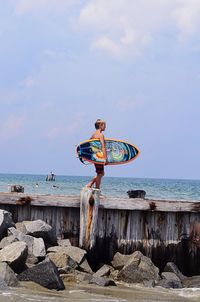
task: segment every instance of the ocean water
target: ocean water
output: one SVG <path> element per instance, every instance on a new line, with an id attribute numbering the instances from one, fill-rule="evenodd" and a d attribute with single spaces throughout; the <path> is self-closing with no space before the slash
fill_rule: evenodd
<path id="1" fill-rule="evenodd" d="M 127 197 L 127 191 L 130 190 L 141 189 L 146 191 L 146 198 L 161 199 L 166 199 L 193 200 L 200 201 L 200 180 L 190 180 L 168 179 L 133 178 L 105 177 L 102 180 L 101 191 L 104 196 L 119 197 Z M 12 174 L 0 174 L 0 192 L 8 192 L 11 184 L 23 185 L 25 194 L 41 194 L 64 195 L 79 195 L 81 190 L 89 181 L 92 177 L 80 176 L 56 176 L 56 181 L 46 181 L 46 175 Z"/>

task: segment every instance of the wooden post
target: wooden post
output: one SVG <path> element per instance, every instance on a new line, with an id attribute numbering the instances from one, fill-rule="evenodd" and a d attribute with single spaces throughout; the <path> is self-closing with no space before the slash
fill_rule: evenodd
<path id="1" fill-rule="evenodd" d="M 86 250 L 93 249 L 91 248 L 95 245 L 97 233 L 98 214 L 99 202 L 99 198 L 100 192 L 99 190 L 89 189 L 84 188 L 81 192 L 80 207 L 80 227 L 79 246 L 82 248 Z"/>

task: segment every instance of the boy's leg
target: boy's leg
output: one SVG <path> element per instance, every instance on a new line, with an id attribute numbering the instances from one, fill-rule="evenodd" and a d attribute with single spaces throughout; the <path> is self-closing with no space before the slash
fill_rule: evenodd
<path id="1" fill-rule="evenodd" d="M 86 186 L 87 188 L 91 188 L 96 182 L 96 188 L 99 189 L 100 189 L 101 179 L 104 175 L 104 167 L 103 165 L 95 164 L 96 171 L 97 175 L 94 177 L 93 178 Z"/>
<path id="2" fill-rule="evenodd" d="M 104 165 L 95 164 L 97 165 L 95 165 L 96 169 L 96 174 L 97 172 L 96 181 L 96 188 L 99 189 L 100 189 L 101 181 L 101 180 L 104 175 Z"/>
<path id="3" fill-rule="evenodd" d="M 94 184 L 95 182 L 96 184 L 96 178 L 98 176 L 96 176 L 94 177 L 93 177 L 91 181 L 86 185 L 87 188 L 91 188 Z"/>
<path id="4" fill-rule="evenodd" d="M 96 188 L 99 189 L 100 189 L 101 181 L 101 180 L 103 176 L 103 174 L 98 174 L 96 178 Z"/>

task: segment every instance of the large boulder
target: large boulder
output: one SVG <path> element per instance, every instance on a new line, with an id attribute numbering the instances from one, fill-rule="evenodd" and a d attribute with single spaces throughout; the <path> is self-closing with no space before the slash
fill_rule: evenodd
<path id="1" fill-rule="evenodd" d="M 48 253 L 48 256 L 51 261 L 53 261 L 57 268 L 71 267 L 73 269 L 77 268 L 78 266 L 77 262 L 76 262 L 68 255 L 61 252 L 54 252 L 56 253 L 50 252 L 52 253 Z"/>
<path id="2" fill-rule="evenodd" d="M 93 274 L 91 273 L 93 273 L 87 261 L 86 256 L 87 252 L 84 250 L 80 248 L 72 246 L 55 246 L 53 247 L 48 248 L 47 252 L 49 256 L 49 252 L 50 253 L 50 257 L 54 262 L 55 257 L 59 257 L 60 259 L 60 255 L 63 254 L 63 259 L 62 263 L 64 263 L 65 259 L 69 259 L 66 257 L 69 257 L 77 264 L 76 267 L 78 269 L 85 272 Z M 53 256 L 52 253 L 58 253 L 58 256 Z M 66 263 L 65 266 L 67 265 L 68 266 L 70 264 Z M 75 267 L 73 264 L 73 268 Z"/>
<path id="3" fill-rule="evenodd" d="M 76 264 L 81 264 L 85 258 L 87 253 L 86 251 L 80 248 L 73 246 L 68 246 L 66 247 L 62 246 L 55 246 L 47 249 L 47 252 L 59 252 L 69 256 L 76 262 L 78 263 Z"/>
<path id="4" fill-rule="evenodd" d="M 28 248 L 28 256 L 40 257 L 45 257 L 46 255 L 46 251 L 44 243 L 44 240 L 41 238 L 36 238 L 29 235 L 26 235 L 20 231 L 12 227 L 8 229 L 8 235 L 9 233 L 11 237 L 12 235 L 12 240 L 17 241 L 23 241 L 27 244 Z"/>
<path id="5" fill-rule="evenodd" d="M 93 277 L 102 277 L 109 276 L 111 271 L 111 267 L 108 265 L 104 264 L 98 271 L 93 274 Z"/>
<path id="6" fill-rule="evenodd" d="M 182 273 L 175 264 L 176 263 L 170 262 L 168 262 L 165 266 L 164 268 L 164 272 L 170 272 L 175 273 L 180 280 L 182 280 L 186 278 L 187 277 L 182 274 Z"/>
<path id="7" fill-rule="evenodd" d="M 10 212 L 0 209 L 0 240 L 7 235 L 7 229 L 10 227 L 15 226 L 15 224 L 12 219 L 12 214 Z"/>
<path id="8" fill-rule="evenodd" d="M 128 283 L 142 283 L 143 281 L 152 280 L 158 280 L 160 279 L 159 274 L 159 270 L 153 263 L 150 258 L 147 257 L 143 255 L 140 251 L 137 251 L 132 254 L 130 258 L 118 275 L 118 279 Z"/>
<path id="9" fill-rule="evenodd" d="M 113 267 L 117 270 L 121 270 L 126 264 L 132 256 L 133 255 L 125 255 L 118 252 L 114 255 L 112 262 L 111 263 Z"/>
<path id="10" fill-rule="evenodd" d="M 24 268 L 28 253 L 28 248 L 26 243 L 22 241 L 17 241 L 19 242 L 14 242 L 0 250 L 0 262 L 7 262 L 12 269 L 16 272 L 21 272 Z"/>
<path id="11" fill-rule="evenodd" d="M 42 220 L 36 220 L 34 221 L 24 221 L 20 223 L 16 223 L 16 228 L 20 231 L 27 235 L 30 235 L 37 238 L 43 238 L 44 242 L 47 244 L 53 245 L 57 245 L 57 240 L 56 235 L 52 227 L 48 224 Z"/>
<path id="12" fill-rule="evenodd" d="M 33 267 L 26 270 L 20 274 L 18 276 L 18 280 L 23 281 L 32 281 L 39 284 L 44 287 L 45 287 L 49 289 L 63 290 L 65 288 L 62 279 L 60 278 L 58 270 L 53 262 L 47 257 L 45 260 L 39 263 Z"/>
<path id="13" fill-rule="evenodd" d="M 57 241 L 59 246 L 65 246 L 63 247 L 71 246 L 71 243 L 69 239 L 58 239 L 58 241 Z"/>
<path id="14" fill-rule="evenodd" d="M 158 281 L 157 285 L 160 286 L 164 287 L 165 288 L 181 288 L 183 287 L 180 279 L 175 273 L 171 272 L 164 272 L 161 274 L 161 278 L 163 278 L 159 281 Z"/>
<path id="15" fill-rule="evenodd" d="M 19 283 L 17 278 L 14 272 L 9 266 L 8 264 L 4 262 L 0 262 L 0 280 L 1 284 L 2 282 L 6 284 L 8 286 L 13 287 L 18 286 Z"/>
<path id="16" fill-rule="evenodd" d="M 0 245 L 0 249 L 2 249 L 6 246 L 14 242 L 20 241 L 15 237 L 17 236 L 10 235 L 5 237 L 1 240 Z M 9 228 L 8 231 L 9 233 Z"/>

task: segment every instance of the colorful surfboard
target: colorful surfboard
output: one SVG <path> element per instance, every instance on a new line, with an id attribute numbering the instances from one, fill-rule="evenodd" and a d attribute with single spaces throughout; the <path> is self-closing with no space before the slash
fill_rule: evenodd
<path id="1" fill-rule="evenodd" d="M 121 140 L 109 139 L 105 139 L 105 142 L 108 160 L 108 165 L 114 165 L 127 163 L 133 160 L 138 156 L 140 152 L 137 147 L 131 144 Z M 105 164 L 105 159 L 103 155 L 102 148 L 100 140 L 96 139 L 90 139 L 92 140 L 87 140 L 81 143 L 77 146 L 77 152 L 78 156 L 81 161 L 81 162 L 85 163 L 85 161 L 98 164 Z"/>

